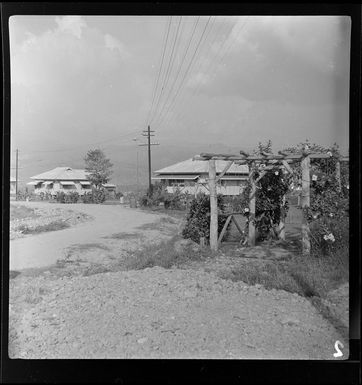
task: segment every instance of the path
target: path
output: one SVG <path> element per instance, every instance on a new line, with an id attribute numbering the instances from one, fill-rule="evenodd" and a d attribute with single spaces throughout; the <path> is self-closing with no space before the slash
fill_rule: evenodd
<path id="1" fill-rule="evenodd" d="M 104 238 L 114 233 L 129 232 L 133 232 L 137 231 L 137 227 L 160 220 L 160 215 L 145 212 L 140 210 L 130 209 L 120 205 L 116 205 L 74 204 L 70 205 L 58 204 L 52 204 L 52 207 L 70 208 L 94 217 L 92 221 L 79 224 L 73 227 L 67 229 L 32 235 L 22 238 L 10 241 L 10 270 L 20 270 L 30 268 L 36 268 L 49 266 L 55 264 L 59 259 L 63 259 L 65 250 L 72 245 L 87 244 L 111 244 L 111 241 Z M 49 205 L 49 203 L 34 202 L 17 202 L 29 206 L 39 207 L 42 205 Z"/>

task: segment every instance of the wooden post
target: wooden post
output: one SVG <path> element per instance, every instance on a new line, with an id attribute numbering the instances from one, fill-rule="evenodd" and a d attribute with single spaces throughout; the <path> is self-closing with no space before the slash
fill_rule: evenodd
<path id="1" fill-rule="evenodd" d="M 217 251 L 218 247 L 218 213 L 217 202 L 216 183 L 215 178 L 216 180 L 216 167 L 214 159 L 209 159 L 209 179 L 210 201 L 210 216 L 211 214 L 210 221 L 210 247 L 212 251 Z"/>
<path id="2" fill-rule="evenodd" d="M 302 246 L 303 254 L 308 255 L 310 254 L 310 250 L 311 246 L 310 247 L 309 227 L 306 215 L 303 210 L 309 208 L 310 204 L 310 157 L 308 156 L 304 156 L 301 162 L 302 174 L 302 185 L 301 204 L 303 212 L 302 221 Z"/>
<path id="3" fill-rule="evenodd" d="M 249 179 L 251 187 L 249 195 L 249 233 L 248 242 L 249 246 L 255 246 L 255 206 L 256 199 L 255 194 L 256 196 L 256 184 L 254 178 L 255 166 L 255 162 L 251 162 L 249 170 Z"/>
<path id="4" fill-rule="evenodd" d="M 337 185 L 338 187 L 337 186 L 339 193 L 341 190 L 341 176 L 340 161 L 338 160 L 336 164 L 336 175 Z"/>
<path id="5" fill-rule="evenodd" d="M 279 238 L 284 241 L 285 239 L 285 205 L 286 199 L 284 194 L 281 207 L 280 221 L 279 224 Z"/>

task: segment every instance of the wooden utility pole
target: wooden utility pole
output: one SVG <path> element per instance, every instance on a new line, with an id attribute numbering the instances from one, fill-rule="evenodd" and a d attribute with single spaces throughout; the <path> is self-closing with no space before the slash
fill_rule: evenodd
<path id="1" fill-rule="evenodd" d="M 248 242 L 249 246 L 255 246 L 255 239 L 256 235 L 255 228 L 255 218 L 256 196 L 256 183 L 254 178 L 255 168 L 255 162 L 251 162 L 250 166 L 249 167 L 249 180 L 251 188 L 250 187 L 249 200 L 249 231 Z"/>
<path id="2" fill-rule="evenodd" d="M 150 195 L 152 195 L 152 182 L 151 175 L 152 177 L 151 157 L 151 146 L 154 145 L 160 145 L 157 143 L 151 143 L 151 136 L 155 136 L 156 135 L 152 134 L 151 133 L 155 132 L 150 129 L 150 125 L 148 125 L 148 129 L 144 131 L 143 130 L 142 136 L 148 137 L 147 138 L 147 144 L 140 144 L 140 146 L 148 146 L 148 184 L 149 188 L 148 190 Z"/>
<path id="3" fill-rule="evenodd" d="M 303 254 L 308 255 L 310 254 L 311 245 L 310 243 L 309 228 L 307 216 L 305 210 L 310 207 L 310 159 L 309 155 L 305 155 L 301 161 L 302 175 L 302 183 L 301 204 L 303 212 L 302 221 L 302 246 Z"/>
<path id="4" fill-rule="evenodd" d="M 210 247 L 212 251 L 217 251 L 218 247 L 218 209 L 217 204 L 216 181 L 216 167 L 214 159 L 209 159 L 209 178 L 210 200 L 210 216 L 211 214 L 210 221 Z"/>
<path id="5" fill-rule="evenodd" d="M 16 200 L 18 200 L 18 154 L 19 150 L 17 148 L 16 151 L 16 186 L 15 190 L 16 194 Z"/>

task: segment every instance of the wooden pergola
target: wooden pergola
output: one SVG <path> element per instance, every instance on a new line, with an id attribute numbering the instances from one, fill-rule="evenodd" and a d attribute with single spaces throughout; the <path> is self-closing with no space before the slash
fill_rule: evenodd
<path id="1" fill-rule="evenodd" d="M 217 200 L 216 185 L 233 164 L 243 165 L 247 164 L 249 169 L 249 179 L 251 187 L 249 198 L 249 218 L 248 241 L 248 246 L 255 246 L 255 218 L 256 196 L 256 187 L 258 182 L 268 171 L 283 168 L 289 173 L 293 173 L 292 163 L 300 162 L 302 170 L 302 183 L 301 204 L 302 208 L 306 208 L 310 207 L 310 163 L 311 159 L 328 159 L 333 157 L 332 153 L 312 153 L 306 149 L 300 154 L 289 153 L 279 151 L 278 154 L 274 154 L 263 152 L 258 155 L 251 155 L 241 150 L 239 155 L 231 154 L 201 153 L 192 159 L 196 161 L 209 161 L 209 172 L 210 210 L 211 215 L 210 226 L 210 249 L 217 252 L 218 246 L 218 219 Z M 303 254 L 310 254 L 310 241 L 309 228 L 307 220 L 303 214 L 302 227 L 302 242 Z M 340 162 L 348 161 L 348 157 L 341 157 L 337 159 L 336 168 L 336 178 L 341 190 L 340 166 Z M 216 171 L 215 160 L 223 160 L 228 162 L 223 170 L 220 174 L 216 175 Z M 279 225 L 279 237 L 285 240 L 285 216 L 282 215 Z"/>

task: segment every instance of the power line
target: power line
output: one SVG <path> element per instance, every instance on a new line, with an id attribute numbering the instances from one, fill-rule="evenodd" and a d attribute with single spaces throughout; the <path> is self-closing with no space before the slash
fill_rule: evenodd
<path id="1" fill-rule="evenodd" d="M 190 70 L 192 64 L 194 60 L 201 42 L 205 34 L 206 30 L 211 18 L 211 16 L 210 16 L 207 21 L 199 40 L 196 47 L 192 57 L 186 70 L 183 77 L 175 94 L 172 100 L 169 105 L 168 109 L 166 111 L 166 116 L 170 109 L 174 104 L 177 97 L 181 89 Z"/>
<path id="2" fill-rule="evenodd" d="M 225 48 L 220 56 L 218 61 L 210 61 L 206 73 L 211 67 L 212 69 L 212 77 L 216 74 L 218 67 L 227 54 L 231 51 L 232 47 L 236 44 L 237 38 L 246 25 L 249 19 L 249 15 L 245 22 L 239 28 L 234 39 L 229 41 L 229 43 Z M 194 97 L 201 87 L 200 83 L 196 88 L 191 95 L 191 97 Z M 219 48 L 218 53 L 221 52 L 221 48 L 225 47 L 224 46 L 227 41 L 228 37 L 227 37 Z M 229 34 L 231 33 L 234 28 L 236 24 L 234 24 L 231 28 Z M 177 118 L 180 116 L 181 112 L 181 109 L 177 116 Z M 167 122 L 171 119 L 170 115 L 169 118 Z M 163 123 L 162 121 L 160 125 Z"/>
<path id="3" fill-rule="evenodd" d="M 163 95 L 164 91 L 166 88 L 169 80 L 169 76 L 173 66 L 174 59 L 176 55 L 174 52 L 175 47 L 179 32 L 181 20 L 182 20 L 182 15 L 179 19 L 179 21 L 175 35 L 170 55 L 166 72 L 159 97 L 158 100 L 155 110 L 155 114 L 157 114 L 158 108 Z M 152 123 L 154 119 L 154 115 L 149 122 Z"/>
<path id="4" fill-rule="evenodd" d="M 212 65 L 214 69 L 215 64 L 216 61 L 215 61 L 225 44 L 230 34 L 234 27 L 235 27 L 236 23 L 235 24 L 231 24 L 231 26 L 226 34 L 226 36 L 216 53 L 215 58 L 214 60 L 210 60 L 206 70 L 203 72 L 207 73 L 211 67 Z M 221 23 L 215 35 L 216 37 L 217 35 L 218 32 L 219 34 L 221 27 Z M 169 115 L 167 120 L 166 121 L 167 124 L 170 121 L 171 117 L 171 115 Z M 178 114 L 176 118 L 178 118 L 183 110 L 180 109 Z M 195 96 L 196 90 L 195 92 L 195 88 L 193 92 L 191 96 L 191 97 Z M 201 88 L 200 87 L 200 83 L 196 88 L 197 89 Z M 164 124 L 165 119 L 161 122 L 160 126 L 163 122 Z M 183 106 L 184 102 L 184 98 L 183 101 L 181 103 Z"/>
<path id="5" fill-rule="evenodd" d="M 196 21 L 187 46 L 182 59 L 179 66 L 177 74 L 167 96 L 165 101 L 161 110 L 158 118 L 161 116 L 172 92 L 177 81 L 187 54 L 187 53 L 189 49 L 196 30 L 196 28 L 199 22 L 200 17 L 198 17 L 198 19 Z"/>
<path id="6" fill-rule="evenodd" d="M 110 141 L 114 141 L 118 139 L 137 134 L 139 132 L 136 129 L 123 135 L 107 139 L 107 140 L 90 143 L 83 144 L 73 147 L 60 149 L 54 150 L 31 150 L 26 152 L 29 153 L 38 153 L 57 152 L 64 152 L 71 151 L 77 149 L 81 147 L 96 145 L 109 142 Z"/>
<path id="7" fill-rule="evenodd" d="M 147 119 L 147 121 L 149 121 L 154 104 L 155 99 L 158 87 L 160 76 L 163 65 L 164 58 L 167 45 L 168 38 L 171 24 L 172 16 L 170 16 L 166 34 L 165 33 L 166 38 L 164 38 L 164 45 L 163 50 L 161 56 L 161 62 L 157 78 L 156 83 L 154 90 L 153 95 L 151 106 Z"/>

